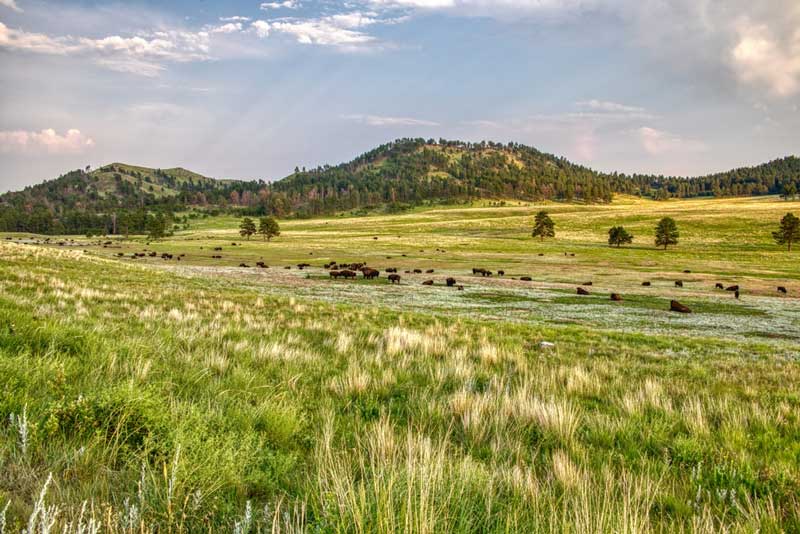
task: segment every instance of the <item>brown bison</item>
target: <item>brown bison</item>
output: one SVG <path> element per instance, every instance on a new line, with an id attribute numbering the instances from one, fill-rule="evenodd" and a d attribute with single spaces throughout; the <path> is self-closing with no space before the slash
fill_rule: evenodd
<path id="1" fill-rule="evenodd" d="M 398 284 L 400 283 L 401 277 L 399 274 L 392 274 L 388 276 L 388 280 L 393 284 L 397 283 Z"/>
<path id="2" fill-rule="evenodd" d="M 434 281 L 432 280 L 427 280 L 423 282 L 422 285 L 427 286 L 432 286 L 434 285 Z"/>
<path id="3" fill-rule="evenodd" d="M 643 281 L 641 285 L 645 287 L 650 287 L 652 285 L 650 281 L 645 281 L 644 283 Z"/>
<path id="4" fill-rule="evenodd" d="M 499 276 L 503 276 L 505 275 L 505 271 L 503 270 L 498 270 L 498 274 Z"/>
<path id="5" fill-rule="evenodd" d="M 434 273 L 434 269 L 429 269 L 425 271 L 427 273 L 425 274 L 430 274 Z"/>
<path id="6" fill-rule="evenodd" d="M 250 267 L 248 265 L 244 263 L 240 263 L 239 267 L 244 268 Z"/>
<path id="7" fill-rule="evenodd" d="M 681 281 L 675 281 L 675 287 L 679 287 L 682 288 L 683 286 L 683 282 Z"/>
<path id="8" fill-rule="evenodd" d="M 786 288 L 782 286 L 778 286 L 777 291 L 783 294 L 787 294 L 787 290 Z"/>
<path id="9" fill-rule="evenodd" d="M 363 277 L 366 279 L 374 279 L 379 277 L 380 273 L 380 272 L 374 269 L 366 268 L 365 267 L 362 271 Z"/>
<path id="10" fill-rule="evenodd" d="M 691 309 L 688 307 L 673 299 L 670 303 L 670 310 L 674 312 L 683 313 L 692 313 Z"/>
<path id="11" fill-rule="evenodd" d="M 612 293 L 610 297 L 612 301 L 621 301 L 623 300 L 622 296 L 616 293 Z"/>
<path id="12" fill-rule="evenodd" d="M 388 273 L 397 273 L 397 268 L 388 268 L 384 270 Z"/>
<path id="13" fill-rule="evenodd" d="M 592 281 L 589 281 L 585 282 L 581 285 L 588 286 L 592 286 L 593 284 L 593 282 Z"/>
<path id="14" fill-rule="evenodd" d="M 716 289 L 723 289 L 724 291 L 724 285 L 721 283 L 716 283 L 715 286 Z"/>
<path id="15" fill-rule="evenodd" d="M 340 277 L 341 273 L 337 270 L 331 270 L 329 273 L 330 278 L 334 279 L 338 279 Z"/>
<path id="16" fill-rule="evenodd" d="M 520 277 L 520 280 L 523 281 L 531 282 L 532 280 L 532 278 L 527 276 L 523 276 L 525 277 Z"/>
<path id="17" fill-rule="evenodd" d="M 350 270 L 343 270 L 339 272 L 340 276 L 346 279 L 355 279 L 357 275 L 358 274 L 354 271 Z"/>
<path id="18" fill-rule="evenodd" d="M 726 288 L 726 291 L 734 292 L 739 291 L 740 287 L 738 285 L 734 285 Z"/>
<path id="19" fill-rule="evenodd" d="M 590 295 L 590 292 L 585 289 L 581 287 L 578 287 L 577 290 L 577 294 L 587 296 L 585 295 Z"/>
<path id="20" fill-rule="evenodd" d="M 456 279 L 451 277 L 448 277 L 446 280 L 446 284 L 448 287 L 452 287 L 456 285 Z"/>

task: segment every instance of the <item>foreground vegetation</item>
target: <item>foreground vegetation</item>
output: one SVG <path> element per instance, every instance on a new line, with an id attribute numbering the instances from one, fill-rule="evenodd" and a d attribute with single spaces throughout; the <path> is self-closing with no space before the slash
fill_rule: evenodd
<path id="1" fill-rule="evenodd" d="M 800 530 L 800 354 L 796 258 L 772 241 L 775 215 L 785 210 L 782 201 L 672 202 L 663 214 L 640 202 L 601 207 L 547 206 L 559 237 L 542 242 L 529 236 L 537 206 L 424 211 L 404 216 L 281 222 L 281 237 L 238 244 L 238 220 L 209 220 L 164 242 L 124 241 L 107 248 L 83 242 L 73 247 L 0 242 L 0 509 L 7 533 L 52 524 L 52 531 L 163 532 L 230 531 L 243 532 L 790 532 Z M 401 286 L 389 287 L 385 281 L 331 282 L 320 268 L 283 270 L 301 260 L 318 265 L 333 258 L 401 268 L 435 267 L 434 278 L 457 275 L 466 290 L 419 286 L 424 277 L 405 275 Z M 654 222 L 667 213 L 681 225 L 680 245 L 665 252 L 652 248 Z M 677 318 L 662 309 L 678 275 L 688 281 L 681 298 L 698 307 L 695 316 Z M 531 273 L 536 282 L 471 278 L 466 272 L 470 266 L 506 267 L 507 278 Z M 633 247 L 609 248 L 607 229 L 621 223 L 638 237 Z M 180 260 L 113 258 L 141 248 L 187 254 Z M 714 293 L 713 280 L 739 282 L 746 288 L 742 301 Z M 574 285 L 587 278 L 595 281 L 589 301 L 574 302 Z M 752 324 L 764 337 L 735 335 L 726 324 Z M 620 290 L 628 299 L 612 310 L 602 291 Z M 578 310 L 570 321 L 545 316 L 552 308 Z M 273 266 L 262 271 L 237 266 L 261 258 Z M 775 296 L 776 283 L 787 285 L 793 297 Z M 654 280 L 653 293 L 639 293 L 644 279 Z M 223 246 L 221 260 L 210 259 L 215 246 Z"/>

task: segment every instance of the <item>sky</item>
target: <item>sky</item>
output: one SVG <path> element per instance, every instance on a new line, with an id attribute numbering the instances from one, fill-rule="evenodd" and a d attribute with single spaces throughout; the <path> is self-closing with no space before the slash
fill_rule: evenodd
<path id="1" fill-rule="evenodd" d="M 110 2 L 95 0 L 0 0 L 0 192 L 17 189 L 77 168 L 120 162 L 163 168 L 181 166 L 212 177 L 275 180 L 296 168 L 339 163 L 395 138 L 413 137 L 520 142 L 602 171 L 695 175 L 749 165 L 800 153 L 800 2 L 793 0 L 282 0 L 273 1 L 145 0 Z"/>

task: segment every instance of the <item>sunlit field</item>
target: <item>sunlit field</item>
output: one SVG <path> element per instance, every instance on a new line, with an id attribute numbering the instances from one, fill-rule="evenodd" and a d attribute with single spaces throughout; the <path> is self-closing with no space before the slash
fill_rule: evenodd
<path id="1" fill-rule="evenodd" d="M 282 235 L 269 242 L 239 237 L 237 218 L 189 219 L 189 228 L 163 240 L 6 235 L 0 248 L 0 532 L 203 532 L 796 532 L 800 528 L 800 253 L 777 246 L 770 235 L 786 212 L 800 213 L 800 203 L 767 198 L 654 202 L 625 197 L 608 206 L 506 204 L 419 209 L 404 214 L 280 221 Z M 363 261 L 382 272 L 378 280 L 332 280 L 322 265 Z M 678 222 L 681 243 L 665 251 L 652 245 L 655 222 L 667 214 Z M 542 242 L 529 237 L 534 215 L 544 207 L 556 223 L 556 237 Z M 622 224 L 635 236 L 632 246 L 609 248 L 607 230 Z M 691 307 L 691 315 L 669 312 L 671 299 Z M 390 285 L 384 271 L 397 267 L 402 283 Z M 740 299 L 714 284 L 740 285 Z M 492 269 L 492 278 L 473 274 L 472 268 Z M 449 276 L 464 290 L 444 285 Z"/>

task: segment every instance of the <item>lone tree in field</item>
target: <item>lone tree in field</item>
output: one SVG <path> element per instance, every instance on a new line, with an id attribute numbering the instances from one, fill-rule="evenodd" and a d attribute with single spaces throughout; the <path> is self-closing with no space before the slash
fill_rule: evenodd
<path id="1" fill-rule="evenodd" d="M 779 231 L 773 232 L 773 236 L 777 244 L 781 245 L 786 244 L 788 251 L 791 251 L 792 244 L 797 241 L 800 241 L 800 219 L 791 213 L 787 213 L 781 220 Z"/>
<path id="2" fill-rule="evenodd" d="M 532 237 L 540 237 L 542 241 L 547 237 L 555 237 L 554 223 L 546 211 L 541 211 L 536 214 L 532 233 Z"/>
<path id="3" fill-rule="evenodd" d="M 656 231 L 655 242 L 656 246 L 663 246 L 665 251 L 669 245 L 675 245 L 678 243 L 679 233 L 676 222 L 671 217 L 665 217 L 661 219 L 656 227 Z"/>
<path id="4" fill-rule="evenodd" d="M 609 235 L 608 242 L 610 246 L 615 246 L 619 248 L 621 245 L 628 244 L 632 243 L 634 237 L 629 233 L 621 226 L 614 226 L 609 231 Z"/>
<path id="5" fill-rule="evenodd" d="M 793 184 L 788 184 L 783 186 L 783 191 L 781 196 L 786 200 L 794 200 L 798 193 L 796 185 L 792 183 Z"/>
<path id="6" fill-rule="evenodd" d="M 260 218 L 259 223 L 258 233 L 262 235 L 265 240 L 269 241 L 273 237 L 280 235 L 280 229 L 278 224 L 274 217 L 269 216 Z"/>
<path id="7" fill-rule="evenodd" d="M 253 220 L 245 216 L 240 225 L 240 230 L 239 232 L 242 237 L 245 237 L 249 240 L 252 235 L 256 233 L 256 226 Z"/>
<path id="8" fill-rule="evenodd" d="M 167 232 L 167 221 L 162 213 L 158 213 L 155 217 L 148 217 L 147 224 L 147 228 L 148 238 L 152 240 L 160 239 L 166 236 Z"/>

